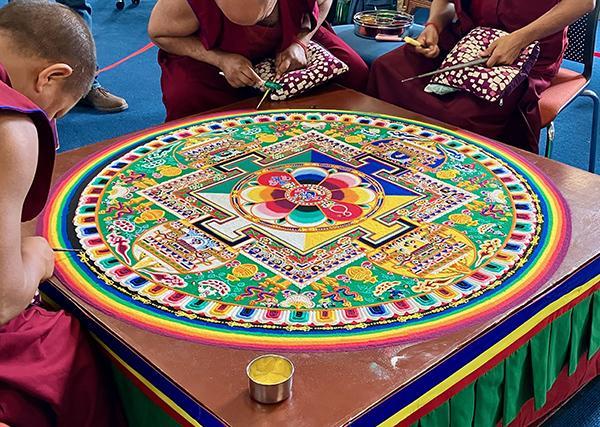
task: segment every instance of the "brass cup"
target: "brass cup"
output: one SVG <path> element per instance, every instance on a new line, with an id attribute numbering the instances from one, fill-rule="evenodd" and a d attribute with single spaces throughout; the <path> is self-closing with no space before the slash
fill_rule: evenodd
<path id="1" fill-rule="evenodd" d="M 249 392 L 251 397 L 258 402 L 266 404 L 271 404 L 280 402 L 290 397 L 294 370 L 294 366 L 290 360 L 282 356 L 272 354 L 268 354 L 256 358 L 247 365 L 246 371 L 249 382 Z M 269 364 L 278 369 L 269 373 Z M 263 369 L 259 371 L 262 365 Z"/>

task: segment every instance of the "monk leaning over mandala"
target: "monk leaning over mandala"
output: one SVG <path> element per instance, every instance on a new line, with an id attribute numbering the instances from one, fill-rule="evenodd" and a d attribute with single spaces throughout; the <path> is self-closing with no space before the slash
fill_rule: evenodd
<path id="1" fill-rule="evenodd" d="M 159 0 L 152 13 L 148 27 L 150 36 L 160 48 L 158 59 L 162 70 L 161 85 L 168 121 L 230 104 L 243 99 L 255 96 L 258 92 L 252 89 L 264 84 L 252 65 L 266 58 L 276 58 L 278 75 L 306 67 L 308 59 L 308 43 L 315 41 L 349 66 L 349 70 L 339 82 L 348 87 L 361 91 L 365 89 L 368 75 L 367 65 L 345 42 L 341 40 L 325 22 L 332 0 L 256 0 L 247 1 L 218 0 Z"/>

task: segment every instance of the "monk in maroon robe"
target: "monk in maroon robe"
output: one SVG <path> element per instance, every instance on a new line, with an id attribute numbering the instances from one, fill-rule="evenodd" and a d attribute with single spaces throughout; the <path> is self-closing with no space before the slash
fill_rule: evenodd
<path id="1" fill-rule="evenodd" d="M 350 71 L 339 77 L 338 82 L 355 90 L 365 90 L 369 71 L 364 61 L 327 26 L 323 23 L 333 1 L 325 0 L 159 0 L 152 13 L 149 25 L 149 33 L 154 42 L 161 48 L 158 57 L 162 72 L 161 84 L 168 120 L 174 119 L 215 108 L 257 95 L 255 88 L 263 83 L 253 70 L 252 65 L 266 58 L 275 58 L 279 75 L 307 66 L 306 46 L 312 40 L 320 44 L 349 66 Z"/>
<path id="2" fill-rule="evenodd" d="M 429 20 L 423 32 L 418 39 L 424 47 L 418 48 L 406 45 L 381 57 L 372 64 L 368 92 L 374 96 L 394 104 L 436 119 L 530 151 L 537 152 L 541 124 L 538 107 L 540 93 L 547 88 L 560 67 L 566 45 L 566 27 L 594 7 L 594 0 L 433 0 Z M 463 92 L 440 96 L 423 92 L 430 78 L 420 79 L 401 84 L 400 80 L 437 69 L 446 55 L 457 42 L 473 28 L 478 26 L 492 27 L 510 33 L 492 44 L 481 56 L 490 56 L 487 66 L 512 64 L 523 48 L 535 41 L 540 41 L 541 53 L 527 80 L 503 100 L 503 104 L 489 102 Z"/>
<path id="3" fill-rule="evenodd" d="M 50 277 L 54 267 L 54 254 L 47 241 L 40 237 L 22 236 L 20 222 L 34 219 L 43 208 L 48 195 L 57 140 L 54 120 L 65 114 L 89 90 L 96 71 L 96 61 L 93 39 L 83 20 L 66 7 L 52 3 L 28 2 L 14 2 L 0 9 L 0 423 L 11 427 L 82 426 L 104 427 L 121 425 L 119 406 L 109 399 L 109 393 L 86 336 L 75 319 L 63 311 L 49 311 L 32 302 L 40 282 Z M 48 43 L 48 34 L 53 35 Z"/>

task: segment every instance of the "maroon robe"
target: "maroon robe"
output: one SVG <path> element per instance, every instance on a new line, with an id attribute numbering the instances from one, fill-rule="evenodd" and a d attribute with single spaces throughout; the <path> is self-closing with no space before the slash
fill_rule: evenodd
<path id="1" fill-rule="evenodd" d="M 315 27 L 318 16 L 317 0 L 279 0 L 279 22 L 275 27 L 253 26 L 240 26 L 229 21 L 213 0 L 188 0 L 199 22 L 198 36 L 206 49 L 217 49 L 244 56 L 254 63 L 269 57 L 274 57 L 293 43 L 303 28 L 311 29 Z M 160 49 L 158 57 L 162 72 L 161 84 L 168 121 L 230 104 L 257 95 L 257 91 L 250 88 L 235 89 L 231 87 L 223 76 L 219 75 L 219 69 L 209 64 L 197 61 L 192 58 L 174 55 Z M 320 27 L 312 38 L 349 66 L 350 71 L 339 77 L 336 81 L 355 90 L 365 90 L 368 76 L 368 69 L 361 57 L 327 27 Z"/>
<path id="2" fill-rule="evenodd" d="M 109 400 L 104 377 L 100 373 L 91 348 L 76 319 L 62 311 L 49 311 L 37 306 L 31 306 L 0 328 L 0 423 L 5 423 L 12 427 L 29 426 L 118 426 L 122 423 L 118 405 Z M 45 113 L 27 98 L 10 87 L 10 81 L 4 68 L 0 64 L 0 111 L 15 111 L 28 115 L 37 128 L 39 144 L 38 164 L 33 183 L 24 203 L 22 215 L 23 220 L 32 219 L 40 213 L 47 199 L 57 142 L 54 123 L 49 121 Z"/>
<path id="3" fill-rule="evenodd" d="M 557 5 L 558 0 L 454 0 L 458 22 L 444 30 L 440 36 L 440 55 L 433 60 L 416 53 L 413 47 L 406 45 L 379 58 L 372 64 L 368 90 L 371 95 L 405 108 L 436 119 L 530 151 L 537 152 L 541 124 L 539 115 L 538 102 L 541 92 L 547 88 L 560 67 L 566 45 L 566 29 L 541 41 L 541 53 L 527 80 L 503 100 L 503 105 L 482 100 L 472 95 L 462 92 L 442 96 L 426 93 L 422 90 L 431 80 L 426 78 L 400 84 L 402 79 L 437 69 L 451 48 L 471 29 L 478 26 L 486 26 L 512 32 L 529 24 Z"/>

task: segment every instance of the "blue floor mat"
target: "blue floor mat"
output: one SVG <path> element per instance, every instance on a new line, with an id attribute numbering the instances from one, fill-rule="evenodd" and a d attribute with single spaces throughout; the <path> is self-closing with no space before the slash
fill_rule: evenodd
<path id="1" fill-rule="evenodd" d="M 161 100 L 160 79 L 160 70 L 156 59 L 157 49 L 153 48 L 113 69 L 102 73 L 99 78 L 100 83 L 111 92 L 125 98 L 130 108 L 124 112 L 112 114 L 99 113 L 89 108 L 77 107 L 64 118 L 60 120 L 58 125 L 62 151 L 93 143 L 158 124 L 164 121 L 165 113 Z M 93 30 L 97 47 L 99 67 L 104 67 L 115 62 L 149 43 L 146 27 L 154 1 L 142 0 L 139 6 L 127 5 L 123 11 L 116 10 L 114 1 L 91 1 L 93 8 Z"/>
<path id="2" fill-rule="evenodd" d="M 575 396 L 562 408 L 543 424 L 543 427 L 563 427 L 567 426 L 578 427 L 596 427 L 600 426 L 600 378 L 596 378 Z"/>

